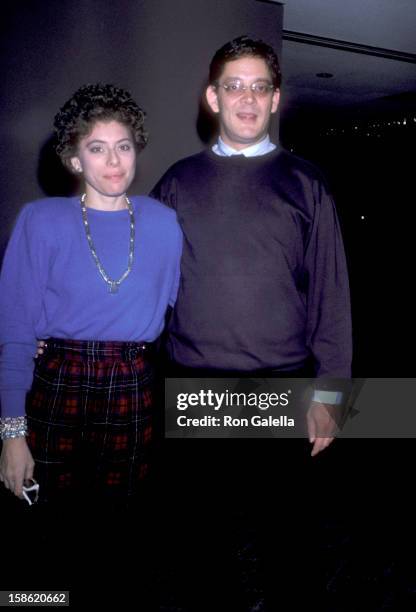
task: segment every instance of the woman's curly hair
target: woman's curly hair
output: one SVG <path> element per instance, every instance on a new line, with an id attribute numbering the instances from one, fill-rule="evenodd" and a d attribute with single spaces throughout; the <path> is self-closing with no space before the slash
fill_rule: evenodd
<path id="1" fill-rule="evenodd" d="M 147 142 L 147 133 L 144 127 L 145 113 L 132 98 L 129 92 L 110 84 L 102 84 L 87 84 L 78 89 L 54 117 L 54 127 L 56 139 L 56 151 L 64 165 L 71 170 L 70 159 L 76 155 L 79 141 L 90 133 L 95 123 L 99 121 L 108 121 L 115 120 L 127 126 L 131 130 L 132 136 L 138 150 L 142 150 Z"/>

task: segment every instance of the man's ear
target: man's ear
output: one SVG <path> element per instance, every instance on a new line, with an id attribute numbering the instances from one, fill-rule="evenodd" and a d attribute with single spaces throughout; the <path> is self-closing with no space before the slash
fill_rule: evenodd
<path id="1" fill-rule="evenodd" d="M 278 89 L 274 91 L 272 101 L 271 113 L 275 113 L 277 110 L 279 105 L 280 99 L 280 90 Z"/>
<path id="2" fill-rule="evenodd" d="M 219 112 L 218 95 L 217 90 L 213 85 L 209 85 L 206 90 L 205 94 L 208 105 L 212 111 L 212 112 L 217 113 Z"/>

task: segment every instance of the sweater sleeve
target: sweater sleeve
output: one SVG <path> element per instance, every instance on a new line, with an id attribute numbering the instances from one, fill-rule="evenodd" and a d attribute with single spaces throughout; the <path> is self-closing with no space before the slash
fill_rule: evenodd
<path id="1" fill-rule="evenodd" d="M 149 196 L 161 202 L 176 211 L 176 180 L 170 177 L 170 171 L 168 170 L 153 188 L 149 194 Z M 169 305 L 174 306 L 178 294 L 180 279 L 180 265 L 183 243 L 183 235 L 178 225 L 178 245 L 177 250 L 178 256 L 175 275 L 175 280 L 169 300 Z"/>
<path id="2" fill-rule="evenodd" d="M 176 211 L 176 191 L 171 184 L 177 185 L 175 179 L 170 179 L 170 171 L 168 170 L 153 188 L 149 194 L 150 197 L 162 203 Z M 179 288 L 180 278 L 180 266 L 183 244 L 183 235 L 179 225 L 177 226 L 178 232 L 176 253 L 177 257 L 174 282 L 169 299 L 169 306 L 173 307 L 176 301 Z"/>
<path id="3" fill-rule="evenodd" d="M 35 207 L 29 203 L 20 213 L 5 254 L 0 279 L 0 343 L 1 347 L 0 366 L 0 393 L 2 417 L 16 417 L 25 415 L 25 397 L 32 384 L 36 346 L 36 326 L 41 314 L 42 300 L 46 279 L 47 261 L 46 246 L 42 234 L 39 232 L 34 218 Z"/>
<path id="4" fill-rule="evenodd" d="M 169 299 L 169 306 L 173 307 L 176 301 L 178 293 L 179 287 L 181 270 L 180 269 L 181 257 L 182 253 L 183 237 L 179 225 L 177 227 L 177 245 L 175 251 L 176 260 L 175 265 L 175 274 L 171 293 Z"/>
<path id="5" fill-rule="evenodd" d="M 315 213 L 305 255 L 305 269 L 307 276 L 307 342 L 315 361 L 316 376 L 346 379 L 351 376 L 352 339 L 348 272 L 339 223 L 333 201 L 324 184 L 317 181 L 314 185 Z M 320 384 L 319 389 L 332 388 L 327 386 Z M 336 389 L 340 385 L 333 380 Z"/>
<path id="6" fill-rule="evenodd" d="M 170 170 L 168 170 L 161 178 L 158 182 L 153 188 L 149 195 L 153 198 L 161 202 L 167 206 L 176 210 L 176 180 L 170 176 Z"/>

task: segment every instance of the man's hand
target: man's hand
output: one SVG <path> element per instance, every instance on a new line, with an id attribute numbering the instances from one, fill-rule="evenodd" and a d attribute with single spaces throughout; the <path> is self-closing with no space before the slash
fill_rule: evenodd
<path id="1" fill-rule="evenodd" d="M 338 405 L 326 404 L 314 401 L 312 401 L 307 413 L 307 424 L 310 444 L 314 444 L 310 456 L 315 456 L 320 452 L 326 448 L 333 442 L 337 428 L 335 416 Z"/>
<path id="2" fill-rule="evenodd" d="M 20 498 L 22 495 L 22 487 L 25 480 L 32 479 L 35 464 L 24 436 L 20 437 L 4 439 L 0 460 L 0 481 L 4 483 L 5 487 Z"/>
<path id="3" fill-rule="evenodd" d="M 46 344 L 45 341 L 41 340 L 38 340 L 37 343 L 37 350 L 35 355 L 35 359 L 42 355 L 44 352 L 44 348 Z"/>

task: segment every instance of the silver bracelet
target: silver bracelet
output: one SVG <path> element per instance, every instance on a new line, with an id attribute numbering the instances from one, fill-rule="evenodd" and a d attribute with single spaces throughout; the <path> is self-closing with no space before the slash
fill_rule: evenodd
<path id="1" fill-rule="evenodd" d="M 12 438 L 27 436 L 27 423 L 26 416 L 20 416 L 18 417 L 5 417 L 0 419 L 0 436 L 1 440 Z"/>

